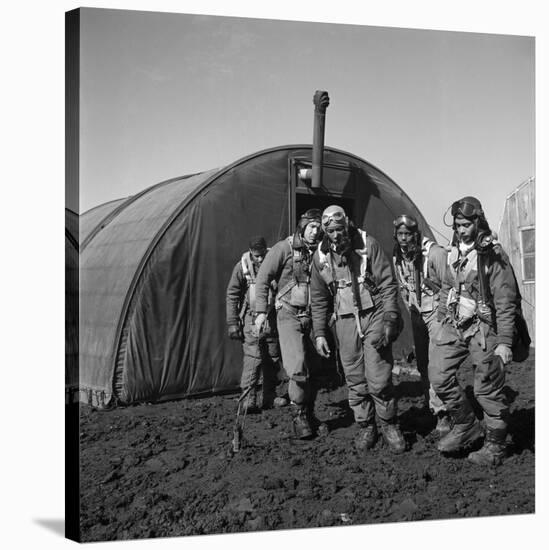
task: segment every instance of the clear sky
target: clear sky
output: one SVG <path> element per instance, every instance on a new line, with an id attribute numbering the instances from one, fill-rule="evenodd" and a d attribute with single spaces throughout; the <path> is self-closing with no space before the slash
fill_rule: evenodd
<path id="1" fill-rule="evenodd" d="M 532 37 L 379 27 L 112 10 L 83 9 L 81 21 L 81 103 L 80 212 L 110 200 L 127 196 L 165 179 L 227 165 L 251 153 L 276 145 L 312 143 L 313 95 L 316 89 L 328 90 L 331 100 L 326 119 L 326 144 L 358 155 L 384 171 L 410 195 L 433 227 L 443 229 L 442 216 L 450 202 L 469 193 L 480 197 L 491 225 L 497 230 L 506 196 L 528 177 L 535 175 L 534 41 Z"/>

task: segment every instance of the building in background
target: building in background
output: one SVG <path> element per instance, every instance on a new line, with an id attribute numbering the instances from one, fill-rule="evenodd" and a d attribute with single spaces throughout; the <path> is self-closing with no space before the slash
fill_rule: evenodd
<path id="1" fill-rule="evenodd" d="M 398 213 L 407 212 L 415 216 L 424 235 L 433 238 L 426 220 L 408 195 L 384 173 L 366 161 L 350 153 L 328 147 L 324 149 L 324 185 L 315 189 L 305 175 L 312 165 L 312 147 L 307 145 L 286 145 L 258 152 L 225 167 L 161 182 L 133 196 L 98 206 L 80 215 L 80 305 L 79 376 L 81 400 L 97 406 L 145 401 L 158 401 L 238 389 L 242 365 L 242 347 L 227 337 L 225 319 L 226 288 L 235 260 L 241 257 L 251 235 L 264 235 L 270 245 L 292 233 L 301 214 L 310 208 L 324 208 L 332 203 L 341 205 L 358 226 L 373 234 L 389 256 L 393 246 L 393 219 Z M 405 316 L 405 328 L 392 349 L 396 359 L 408 357 L 413 347 L 411 328 Z"/>
<path id="2" fill-rule="evenodd" d="M 532 345 L 535 345 L 535 177 L 531 177 L 518 186 L 506 199 L 504 210 L 498 233 L 499 240 L 508 254 L 513 265 L 523 299 L 522 306 L 532 340 Z"/>

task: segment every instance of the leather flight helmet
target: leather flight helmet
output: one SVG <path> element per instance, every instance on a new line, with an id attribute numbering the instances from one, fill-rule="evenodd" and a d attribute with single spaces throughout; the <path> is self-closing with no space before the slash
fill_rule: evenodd
<path id="1" fill-rule="evenodd" d="M 341 206 L 337 205 L 331 205 L 324 210 L 322 214 L 322 226 L 324 229 L 331 226 L 337 226 L 348 227 L 348 218 L 344 210 Z"/>

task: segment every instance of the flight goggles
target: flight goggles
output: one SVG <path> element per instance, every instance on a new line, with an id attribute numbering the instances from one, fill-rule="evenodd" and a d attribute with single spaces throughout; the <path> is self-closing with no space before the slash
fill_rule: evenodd
<path id="1" fill-rule="evenodd" d="M 451 207 L 451 214 L 453 218 L 459 215 L 469 218 L 483 215 L 483 210 L 479 206 L 479 205 L 465 200 L 461 200 L 453 203 Z"/>
<path id="2" fill-rule="evenodd" d="M 323 214 L 322 219 L 322 225 L 325 226 L 329 225 L 332 221 L 345 225 L 345 221 L 346 217 L 345 213 L 341 211 L 335 211 L 335 212 L 327 214 Z"/>
<path id="3" fill-rule="evenodd" d="M 397 228 L 402 225 L 405 225 L 408 229 L 417 230 L 418 226 L 417 221 L 413 218 L 407 215 L 401 215 L 395 219 L 393 223 L 395 228 Z"/>

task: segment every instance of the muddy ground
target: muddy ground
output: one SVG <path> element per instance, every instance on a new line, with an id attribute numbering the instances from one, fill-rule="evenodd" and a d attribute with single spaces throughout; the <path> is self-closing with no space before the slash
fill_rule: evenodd
<path id="1" fill-rule="evenodd" d="M 288 408 L 268 410 L 245 418 L 245 447 L 232 457 L 230 450 L 236 407 L 235 395 L 131 406 L 102 412 L 83 406 L 81 412 L 81 534 L 84 541 L 127 539 L 390 522 L 534 513 L 534 412 L 534 355 L 527 362 L 508 366 L 507 394 L 512 406 L 507 461 L 498 468 L 480 468 L 459 457 L 441 457 L 435 448 L 434 420 L 423 410 L 419 377 L 404 369 L 393 377 L 399 398 L 399 417 L 409 448 L 404 455 L 393 456 L 381 440 L 373 450 L 360 454 L 352 446 L 356 431 L 346 400 L 345 387 L 319 392 L 317 415 L 328 421 L 331 431 L 327 437 L 304 442 L 292 439 Z M 471 392 L 472 368 L 465 366 L 460 374 L 461 383 Z"/>

